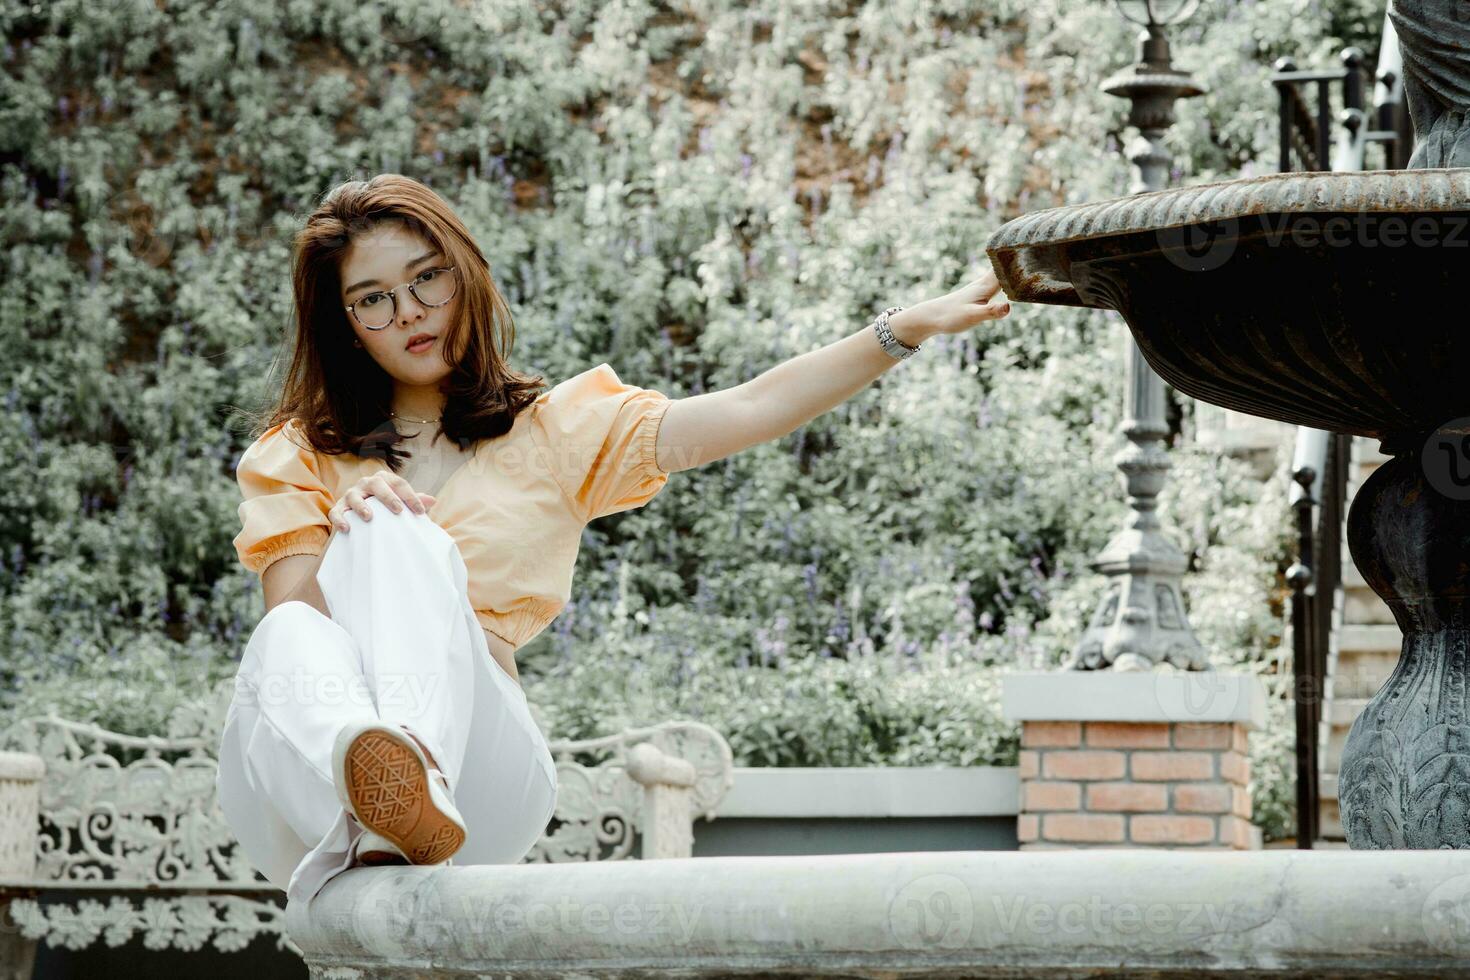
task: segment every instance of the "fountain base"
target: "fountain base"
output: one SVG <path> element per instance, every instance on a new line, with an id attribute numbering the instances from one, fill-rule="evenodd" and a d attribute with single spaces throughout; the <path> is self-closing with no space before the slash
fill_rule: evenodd
<path id="1" fill-rule="evenodd" d="M 1442 437 L 1429 439 L 1422 454 L 1403 454 L 1382 465 L 1360 489 L 1349 514 L 1348 537 L 1352 558 L 1368 583 L 1390 608 L 1404 634 L 1401 657 L 1392 674 L 1355 721 L 1345 744 L 1339 783 L 1339 804 L 1349 845 L 1354 848 L 1470 848 L 1470 676 L 1470 566 L 1465 545 L 1470 541 L 1470 487 L 1456 500 L 1450 469 L 1455 460 L 1439 452 L 1450 441 Z"/>

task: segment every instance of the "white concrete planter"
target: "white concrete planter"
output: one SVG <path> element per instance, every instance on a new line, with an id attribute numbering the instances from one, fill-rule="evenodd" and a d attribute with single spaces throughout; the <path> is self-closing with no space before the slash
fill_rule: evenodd
<path id="1" fill-rule="evenodd" d="M 716 818 L 879 818 L 980 817 L 1015 815 L 1019 809 L 1019 781 L 1016 767 L 977 767 L 933 766 L 925 767 L 837 767 L 783 768 L 735 767 L 733 785 L 716 810 Z"/>

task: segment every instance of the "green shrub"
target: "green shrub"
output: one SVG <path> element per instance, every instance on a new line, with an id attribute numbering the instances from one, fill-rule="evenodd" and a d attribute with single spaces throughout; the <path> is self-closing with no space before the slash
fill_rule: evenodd
<path id="1" fill-rule="evenodd" d="M 1103 3 L 870 1 L 839 9 L 764 0 L 745 5 L 558 2 L 363 4 L 356 0 L 175 0 L 167 4 L 0 1 L 0 229 L 7 300 L 0 304 L 0 456 L 10 477 L 0 519 L 0 710 L 21 714 L 48 706 L 142 732 L 231 672 L 263 607 L 257 582 L 235 562 L 235 461 L 246 442 L 239 411 L 269 397 L 289 316 L 288 236 L 318 196 L 337 180 L 391 169 L 423 179 L 454 203 L 484 247 L 519 321 L 513 363 L 555 381 L 605 359 L 625 378 L 678 397 L 729 385 L 861 328 L 878 307 L 913 304 L 978 272 L 989 232 L 1021 211 L 1125 193 L 1124 104 L 1099 92 L 1098 81 L 1134 56 L 1134 32 Z M 588 528 L 572 605 L 521 653 L 528 692 L 570 734 L 697 710 L 728 733 L 742 759 L 773 765 L 978 763 L 1010 760 L 1015 736 L 993 709 L 996 670 L 1060 658 L 1097 593 L 1086 563 L 1122 520 L 1117 478 L 1120 322 L 1099 312 L 1032 306 L 965 336 L 942 338 L 839 408 L 782 439 L 674 477 L 656 502 Z M 1177 32 L 1176 55 L 1213 89 L 1185 106 L 1170 141 L 1189 180 L 1271 168 L 1276 129 L 1269 63 L 1282 54 L 1319 64 L 1380 21 L 1380 4 L 1209 4 Z M 1279 626 L 1281 494 L 1181 445 L 1163 513 L 1197 558 L 1188 593 L 1195 627 L 1220 662 L 1267 665 Z M 650 684 L 683 664 L 677 686 Z"/>

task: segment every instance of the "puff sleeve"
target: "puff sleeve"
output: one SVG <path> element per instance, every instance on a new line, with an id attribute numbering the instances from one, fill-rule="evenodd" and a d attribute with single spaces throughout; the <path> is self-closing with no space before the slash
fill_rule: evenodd
<path id="1" fill-rule="evenodd" d="M 277 559 L 293 555 L 320 555 L 325 549 L 331 527 L 327 514 L 334 500 L 320 475 L 315 455 L 299 431 L 293 431 L 295 442 L 288 435 L 292 419 L 267 429 L 243 454 L 236 468 L 236 477 L 243 499 L 237 508 L 242 527 L 233 541 L 239 560 L 247 570 L 260 574 Z"/>
<path id="2" fill-rule="evenodd" d="M 622 383 L 613 369 L 605 362 L 560 383 L 540 397 L 535 425 L 550 452 L 549 467 L 582 522 L 645 505 L 666 485 L 669 473 L 658 468 L 655 456 L 658 429 L 672 400 L 662 392 Z"/>

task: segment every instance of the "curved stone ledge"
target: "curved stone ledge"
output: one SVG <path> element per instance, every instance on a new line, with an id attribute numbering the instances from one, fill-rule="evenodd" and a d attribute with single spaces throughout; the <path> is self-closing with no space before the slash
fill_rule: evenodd
<path id="1" fill-rule="evenodd" d="M 1440 977 L 1463 973 L 1470 949 L 1470 854 L 1458 851 L 1275 851 L 1239 853 L 1121 849 L 1054 852 L 948 852 L 685 859 L 574 864 L 353 869 L 332 880 L 310 905 L 287 908 L 287 927 L 317 978 L 506 977 L 528 980 L 658 977 L 1006 977 L 1157 976 Z"/>
<path id="2" fill-rule="evenodd" d="M 1066 247 L 1076 242 L 1138 234 L 1156 236 L 1162 245 L 1178 246 L 1167 234 L 1170 230 L 1213 223 L 1233 223 L 1264 214 L 1283 215 L 1361 213 L 1373 214 L 1463 212 L 1470 206 L 1470 167 L 1394 171 L 1302 172 L 1272 174 L 1172 188 L 1098 202 L 1062 206 L 1026 213 L 1002 225 L 990 238 L 985 246 L 1007 295 L 1015 301 L 1064 305 L 1101 306 L 1096 297 L 1080 294 L 1071 279 L 1057 272 L 1067 264 Z"/>
<path id="3" fill-rule="evenodd" d="M 1100 202 L 1062 206 L 1026 213 L 1000 227 L 987 244 L 988 249 L 998 251 L 1134 232 L 1153 232 L 1162 228 L 1244 217 L 1262 212 L 1299 213 L 1357 211 L 1463 211 L 1470 198 L 1470 167 L 1418 170 L 1293 172 L 1232 179 L 1154 191 Z"/>

